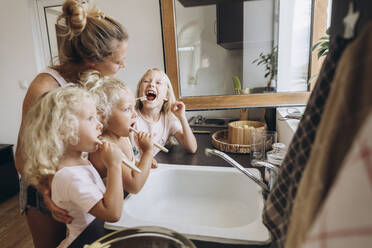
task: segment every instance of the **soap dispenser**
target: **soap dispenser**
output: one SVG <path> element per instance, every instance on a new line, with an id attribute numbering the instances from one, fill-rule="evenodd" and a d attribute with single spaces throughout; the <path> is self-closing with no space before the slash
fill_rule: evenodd
<path id="1" fill-rule="evenodd" d="M 286 154 L 286 148 L 285 144 L 281 143 L 275 143 L 272 145 L 273 149 L 272 151 L 267 152 L 267 162 L 268 162 L 279 167 L 283 161 Z"/>
<path id="2" fill-rule="evenodd" d="M 286 145 L 282 143 L 274 143 L 272 146 L 273 150 L 267 152 L 267 162 L 278 167 L 280 167 L 283 161 L 286 154 Z M 270 175 L 269 176 L 269 172 L 266 167 L 265 170 L 265 180 L 268 181 L 269 181 Z"/>

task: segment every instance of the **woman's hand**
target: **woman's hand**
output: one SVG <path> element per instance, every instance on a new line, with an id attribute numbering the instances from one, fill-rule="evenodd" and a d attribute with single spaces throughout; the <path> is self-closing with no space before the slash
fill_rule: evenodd
<path id="1" fill-rule="evenodd" d="M 51 213 L 53 218 L 57 221 L 67 224 L 71 223 L 73 219 L 71 216 L 69 216 L 67 211 L 59 207 L 52 201 L 51 196 L 51 189 L 50 184 L 51 186 L 52 177 L 48 177 L 48 183 L 41 184 L 37 186 L 38 191 L 42 194 L 44 203 L 45 205 Z"/>
<path id="2" fill-rule="evenodd" d="M 186 109 L 184 103 L 180 101 L 177 101 L 171 105 L 171 110 L 174 115 L 179 119 L 181 120 L 182 118 L 186 118 L 185 111 Z"/>

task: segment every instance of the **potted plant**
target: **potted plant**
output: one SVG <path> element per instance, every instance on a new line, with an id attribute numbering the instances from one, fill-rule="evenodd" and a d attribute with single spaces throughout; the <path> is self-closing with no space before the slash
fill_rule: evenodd
<path id="1" fill-rule="evenodd" d="M 258 66 L 263 65 L 265 66 L 265 74 L 264 76 L 267 81 L 266 91 L 273 91 L 276 89 L 272 87 L 271 87 L 273 80 L 276 80 L 278 63 L 278 51 L 277 46 L 274 46 L 269 54 L 265 54 L 261 52 L 258 58 L 252 61 L 253 64 L 257 64 Z"/>
<path id="2" fill-rule="evenodd" d="M 329 50 L 330 28 L 329 30 L 329 27 L 326 31 L 326 34 L 318 40 L 318 42 L 314 44 L 311 48 L 311 52 L 314 52 L 315 50 L 319 50 L 317 52 L 317 56 L 318 60 L 327 55 Z M 308 81 L 309 85 L 318 75 L 318 73 L 317 73 L 313 75 Z"/>

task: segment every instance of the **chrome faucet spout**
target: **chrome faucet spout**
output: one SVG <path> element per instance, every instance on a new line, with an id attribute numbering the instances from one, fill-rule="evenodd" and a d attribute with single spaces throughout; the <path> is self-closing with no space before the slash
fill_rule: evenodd
<path id="1" fill-rule="evenodd" d="M 237 169 L 245 175 L 247 176 L 257 184 L 264 190 L 268 192 L 269 191 L 269 187 L 262 181 L 253 174 L 247 170 L 237 162 L 226 154 L 220 151 L 213 149 L 206 148 L 205 150 L 205 154 L 208 156 L 213 155 L 217 156 L 221 158 Z"/>

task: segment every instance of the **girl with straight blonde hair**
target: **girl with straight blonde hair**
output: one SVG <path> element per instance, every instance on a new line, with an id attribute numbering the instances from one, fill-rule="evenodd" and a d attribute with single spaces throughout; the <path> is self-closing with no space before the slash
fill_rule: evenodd
<path id="1" fill-rule="evenodd" d="M 143 100 L 138 102 L 137 107 L 137 111 L 138 115 L 135 126 L 138 131 L 140 131 L 152 134 L 154 142 L 164 146 L 170 136 L 174 136 L 182 147 L 187 151 L 191 153 L 195 153 L 197 148 L 196 140 L 186 118 L 184 102 L 176 101 L 171 83 L 164 71 L 156 68 L 146 71 L 139 82 L 137 88 L 137 98 L 146 98 Z M 138 158 L 142 157 L 142 151 L 139 149 L 136 137 L 132 134 L 131 140 Z M 155 146 L 154 151 L 154 156 L 161 150 Z"/>

